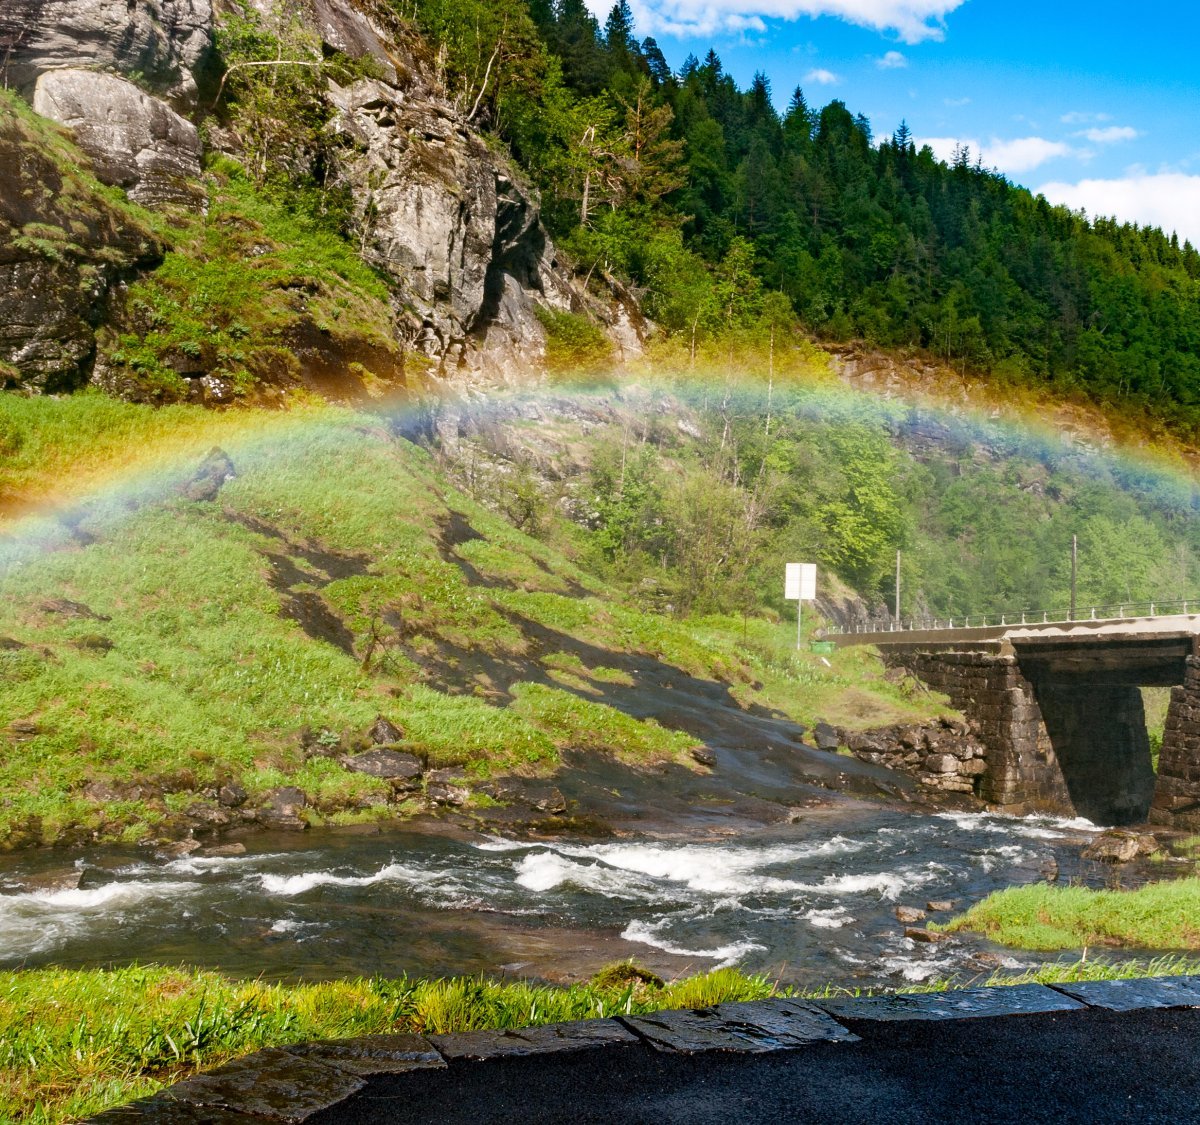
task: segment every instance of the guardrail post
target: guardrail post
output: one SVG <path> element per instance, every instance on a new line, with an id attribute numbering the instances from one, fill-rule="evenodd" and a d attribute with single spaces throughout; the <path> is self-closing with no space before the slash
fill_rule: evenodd
<path id="1" fill-rule="evenodd" d="M 1090 619 L 1094 621 L 1096 618 L 1096 611 L 1095 607 L 1091 607 L 1090 614 Z"/>
<path id="2" fill-rule="evenodd" d="M 1048 624 L 1048 611 L 1043 611 L 1043 624 Z"/>
<path id="3" fill-rule="evenodd" d="M 1155 610 L 1155 605 L 1152 601 L 1150 604 L 1150 616 L 1153 617 L 1156 615 Z"/>

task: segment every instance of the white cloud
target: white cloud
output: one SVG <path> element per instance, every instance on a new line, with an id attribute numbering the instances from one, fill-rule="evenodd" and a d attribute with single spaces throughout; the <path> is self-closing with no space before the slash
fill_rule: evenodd
<path id="1" fill-rule="evenodd" d="M 833 85 L 837 84 L 840 80 L 839 76 L 827 69 L 819 68 L 810 71 L 805 75 L 803 80 L 806 84 Z"/>
<path id="2" fill-rule="evenodd" d="M 1005 141 L 994 137 L 987 143 L 968 137 L 926 137 L 916 139 L 917 146 L 929 145 L 940 160 L 951 162 L 956 148 L 963 146 L 969 148 L 972 165 L 980 156 L 984 167 L 999 169 L 1002 173 L 1014 175 L 1032 170 L 1053 159 L 1064 157 L 1083 157 L 1087 155 L 1067 144 L 1032 136 Z"/>
<path id="3" fill-rule="evenodd" d="M 893 69 L 902 69 L 908 67 L 908 59 L 899 51 L 892 50 L 887 52 L 884 56 L 876 60 L 876 66 L 880 69 L 888 70 Z"/>
<path id="4" fill-rule="evenodd" d="M 1074 111 L 1063 115 L 1060 119 L 1063 124 L 1070 125 L 1081 125 L 1106 122 L 1111 120 L 1111 115 L 1104 113 L 1091 113 Z"/>
<path id="5" fill-rule="evenodd" d="M 965 137 L 917 137 L 914 142 L 918 150 L 925 146 L 929 146 L 937 158 L 948 163 L 952 162 L 956 149 L 965 146 L 970 150 L 972 163 L 982 147 L 977 140 Z"/>
<path id="6" fill-rule="evenodd" d="M 951 108 L 960 108 L 970 104 L 973 100 L 969 97 L 961 97 L 959 98 L 949 98 L 943 99 L 943 104 Z"/>
<path id="7" fill-rule="evenodd" d="M 1118 179 L 1098 179 L 1084 180 L 1074 184 L 1059 182 L 1045 184 L 1038 191 L 1052 202 L 1064 204 L 1076 210 L 1084 210 L 1091 216 L 1114 216 L 1120 220 L 1160 227 L 1169 233 L 1174 232 L 1200 246 L 1200 176 L 1170 172 L 1154 174 L 1137 173 Z"/>
<path id="8" fill-rule="evenodd" d="M 1004 141 L 1000 141 L 994 138 L 990 144 L 984 147 L 983 157 L 985 165 L 994 166 L 1006 173 L 1016 174 L 1032 170 L 1053 159 L 1081 155 L 1068 144 L 1034 136 Z"/>
<path id="9" fill-rule="evenodd" d="M 665 34 L 683 37 L 709 35 L 723 31 L 765 31 L 767 18 L 794 20 L 804 17 L 832 16 L 875 31 L 895 33 L 903 42 L 911 44 L 945 38 L 945 17 L 963 5 L 967 0 L 630 0 L 639 34 Z M 603 22 L 611 8 L 613 0 L 587 0 L 589 8 Z"/>
<path id="10" fill-rule="evenodd" d="M 1075 136 L 1083 137 L 1095 144 L 1105 145 L 1137 139 L 1140 135 L 1136 129 L 1128 126 L 1110 126 L 1105 128 L 1094 127 L 1075 134 Z"/>

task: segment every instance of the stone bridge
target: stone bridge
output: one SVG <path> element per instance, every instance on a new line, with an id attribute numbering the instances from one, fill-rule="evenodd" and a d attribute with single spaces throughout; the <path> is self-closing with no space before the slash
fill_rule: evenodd
<path id="1" fill-rule="evenodd" d="M 931 688 L 944 693 L 977 727 L 986 752 L 986 771 L 976 781 L 976 793 L 985 801 L 1011 812 L 1047 811 L 1082 816 L 1106 826 L 1145 823 L 1200 831 L 1200 614 L 1051 624 L 848 634 L 830 637 L 838 646 L 875 645 L 890 666 L 903 666 Z M 1154 769 L 1140 687 L 1172 687 L 1157 775 Z"/>

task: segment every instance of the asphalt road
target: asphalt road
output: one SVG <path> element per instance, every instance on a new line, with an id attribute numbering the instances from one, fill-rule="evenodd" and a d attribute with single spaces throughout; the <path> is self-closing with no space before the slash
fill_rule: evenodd
<path id="1" fill-rule="evenodd" d="M 1200 1123 L 1200 1009 L 1111 1012 L 1099 1010 L 992 1018 L 889 1022 L 843 1020 L 863 1041 L 851 1044 L 819 1043 L 799 1050 L 760 1055 L 713 1053 L 686 1055 L 662 1054 L 643 1044 L 541 1056 L 452 1063 L 447 1070 L 414 1072 L 375 1081 L 349 1101 L 310 1121 L 316 1125 L 417 1122 L 525 1125 L 536 1123 L 671 1122 L 987 1123 Z"/>

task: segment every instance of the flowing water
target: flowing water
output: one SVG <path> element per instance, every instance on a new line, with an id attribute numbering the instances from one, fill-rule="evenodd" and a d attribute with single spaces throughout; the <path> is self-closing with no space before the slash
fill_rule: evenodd
<path id="1" fill-rule="evenodd" d="M 93 851 L 75 860 L 79 887 L 55 888 L 48 856 L 5 861 L 0 880 L 0 967 L 47 965 L 93 966 L 144 961 L 191 964 L 277 979 L 496 972 L 564 980 L 586 975 L 608 961 L 630 956 L 670 974 L 734 964 L 812 987 L 827 983 L 895 986 L 937 975 L 1035 963 L 1037 955 L 998 955 L 977 937 L 928 946 L 905 937 L 894 907 L 950 898 L 961 908 L 1006 885 L 1037 880 L 1056 864 L 1062 878 L 1102 881 L 1102 872 L 1079 859 L 1080 846 L 1096 831 L 1087 822 L 960 813 L 919 816 L 899 811 L 840 812 L 717 840 L 627 838 L 606 842 L 534 842 L 392 830 L 376 835 L 324 833 L 255 839 L 244 856 L 162 860 L 134 851 Z"/>

